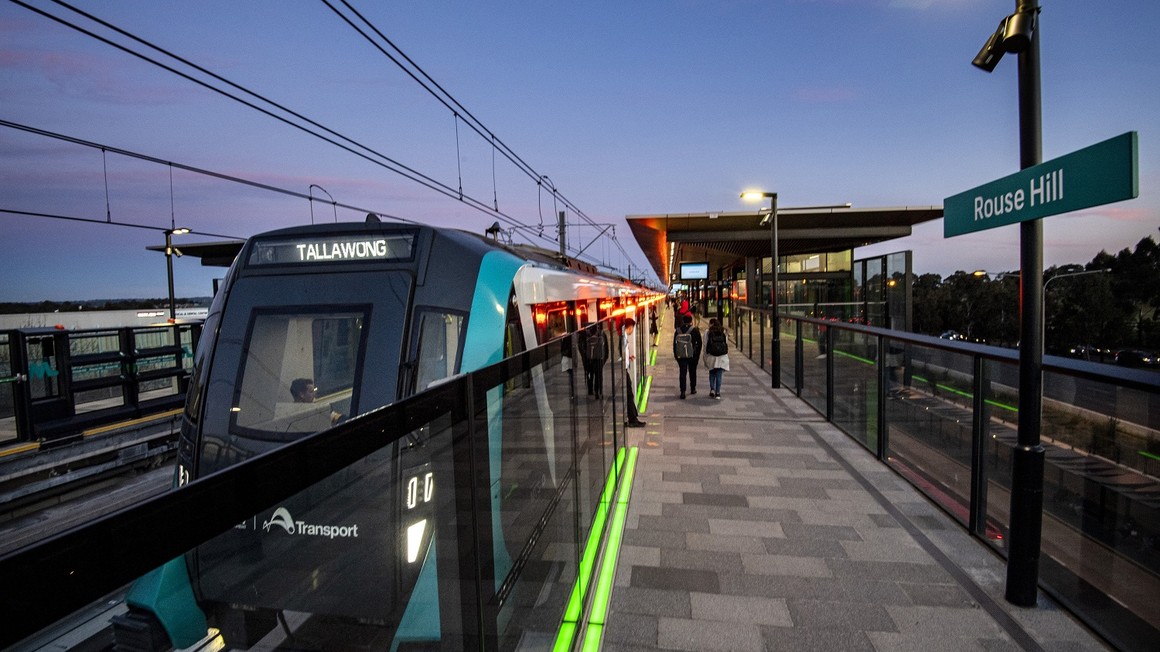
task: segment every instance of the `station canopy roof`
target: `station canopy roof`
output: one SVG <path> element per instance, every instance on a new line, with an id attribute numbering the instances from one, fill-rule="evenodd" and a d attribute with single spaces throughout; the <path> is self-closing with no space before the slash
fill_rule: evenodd
<path id="1" fill-rule="evenodd" d="M 174 242 L 174 248 L 183 256 L 190 256 L 200 259 L 202 266 L 213 267 L 229 267 L 245 243 L 245 240 L 228 240 L 222 241 L 194 243 Z M 146 246 L 147 250 L 165 253 L 164 245 Z"/>
<path id="2" fill-rule="evenodd" d="M 771 230 L 769 222 L 769 207 L 757 211 L 636 215 L 628 215 L 626 219 L 634 237 L 662 282 L 670 282 L 670 244 L 675 245 L 672 262 L 693 261 L 709 261 L 711 271 L 747 257 L 768 257 L 771 253 Z M 908 206 L 891 208 L 857 208 L 839 207 L 778 209 L 778 252 L 780 256 L 842 251 L 910 235 L 913 225 L 943 217 L 942 206 Z"/>

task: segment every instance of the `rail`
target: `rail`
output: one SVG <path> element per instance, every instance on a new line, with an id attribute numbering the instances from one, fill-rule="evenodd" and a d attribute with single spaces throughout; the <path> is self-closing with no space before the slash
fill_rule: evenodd
<path id="1" fill-rule="evenodd" d="M 783 315 L 779 319 L 782 368 L 777 370 L 782 383 L 924 493 L 1001 556 L 1006 556 L 1012 448 L 1016 445 L 1018 404 L 1018 351 L 830 320 Z M 1042 439 L 1046 454 L 1040 586 L 1120 649 L 1148 649 L 1160 635 L 1160 507 L 1160 373 L 1045 355 Z M 770 310 L 737 308 L 730 325 L 738 349 L 772 374 L 772 317 Z"/>
<path id="2" fill-rule="evenodd" d="M 438 645 L 448 649 L 512 648 L 520 640 L 551 640 L 570 648 L 580 616 L 592 598 L 594 549 L 605 533 L 609 506 L 622 463 L 623 367 L 615 358 L 604 369 L 607 400 L 584 396 L 582 374 L 577 378 L 561 363 L 563 351 L 557 340 L 473 373 L 456 376 L 422 393 L 260 455 L 129 508 L 0 559 L 0 583 L 22 590 L 2 592 L 0 607 L 9 625 L 0 629 L 0 647 L 6 647 L 102 598 L 143 574 L 208 543 L 232 541 L 240 524 L 278 521 L 271 509 L 304 492 L 348 491 L 352 487 L 395 487 L 409 508 L 428 501 L 434 521 L 429 535 L 437 544 L 436 604 L 423 606 L 438 615 Z M 420 462 L 429 481 L 417 493 L 404 477 L 386 477 L 384 469 L 414 469 Z M 254 527 L 266 545 L 284 545 L 291 529 Z M 377 559 L 401 544 L 385 535 L 370 542 Z M 349 519 L 360 509 L 394 514 L 381 500 L 358 507 L 347 500 Z M 320 587 L 285 585 L 285 591 L 318 591 Z M 571 352 L 578 357 L 574 334 Z M 375 530 L 363 527 L 363 538 Z"/>

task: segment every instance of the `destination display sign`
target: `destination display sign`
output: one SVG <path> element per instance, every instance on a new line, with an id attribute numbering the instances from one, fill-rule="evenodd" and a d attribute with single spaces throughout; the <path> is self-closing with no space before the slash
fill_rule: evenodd
<path id="1" fill-rule="evenodd" d="M 299 264 L 330 263 L 348 261 L 380 261 L 409 260 L 412 256 L 414 234 L 404 234 L 379 235 L 304 236 L 299 238 L 255 242 L 249 261 L 249 265 Z"/>
<path id="2" fill-rule="evenodd" d="M 944 237 L 950 237 L 1138 197 L 1138 134 L 1132 131 L 947 198 L 944 202 Z"/>

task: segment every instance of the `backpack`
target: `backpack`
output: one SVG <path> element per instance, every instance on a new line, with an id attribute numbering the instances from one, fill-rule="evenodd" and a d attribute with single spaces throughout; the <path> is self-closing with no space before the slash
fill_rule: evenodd
<path id="1" fill-rule="evenodd" d="M 675 336 L 674 343 L 674 349 L 675 357 L 679 359 L 690 359 L 694 357 L 694 348 L 690 331 L 678 331 Z"/>
<path id="2" fill-rule="evenodd" d="M 728 349 L 727 340 L 727 336 L 723 330 L 710 330 L 708 334 L 706 345 L 706 351 L 709 355 L 718 356 L 725 355 Z"/>
<path id="3" fill-rule="evenodd" d="M 588 337 L 587 344 L 587 358 L 590 360 L 604 360 L 607 356 L 607 341 L 603 333 L 597 333 Z"/>

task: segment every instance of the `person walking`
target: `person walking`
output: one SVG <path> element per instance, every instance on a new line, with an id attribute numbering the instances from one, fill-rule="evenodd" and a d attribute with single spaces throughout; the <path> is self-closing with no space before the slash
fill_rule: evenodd
<path id="1" fill-rule="evenodd" d="M 702 337 L 700 331 L 693 324 L 693 318 L 691 314 L 682 316 L 683 321 L 674 333 L 673 348 L 673 353 L 679 367 L 679 376 L 680 398 L 686 399 L 686 386 L 692 395 L 696 395 L 696 383 L 697 363 L 700 357 L 702 345 Z"/>
<path id="2" fill-rule="evenodd" d="M 704 362 L 709 374 L 709 397 L 718 400 L 722 397 L 720 391 L 724 372 L 729 370 L 728 345 L 727 334 L 718 319 L 711 319 L 709 328 L 705 337 L 705 349 Z"/>
<path id="3" fill-rule="evenodd" d="M 634 335 L 635 319 L 627 318 L 624 322 L 621 340 L 621 349 L 624 361 L 626 397 L 625 415 L 626 415 L 625 427 L 644 427 L 646 423 L 640 420 L 636 404 L 636 390 L 637 386 L 636 377 L 636 339 Z"/>

